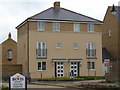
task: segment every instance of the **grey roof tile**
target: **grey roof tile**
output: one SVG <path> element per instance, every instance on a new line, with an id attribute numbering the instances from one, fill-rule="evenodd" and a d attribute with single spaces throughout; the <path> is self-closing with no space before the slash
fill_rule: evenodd
<path id="1" fill-rule="evenodd" d="M 52 7 L 46 10 L 31 17 L 28 19 L 39 20 L 49 20 L 64 21 L 69 21 L 84 22 L 91 22 L 102 23 L 102 21 L 89 17 L 75 12 L 62 8 L 56 8 Z"/>

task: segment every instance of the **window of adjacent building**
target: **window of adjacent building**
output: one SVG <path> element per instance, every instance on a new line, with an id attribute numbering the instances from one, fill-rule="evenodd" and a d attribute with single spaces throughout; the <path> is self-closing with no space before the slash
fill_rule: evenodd
<path id="1" fill-rule="evenodd" d="M 75 22 L 74 27 L 74 32 L 80 32 L 80 24 L 76 24 Z"/>
<path id="2" fill-rule="evenodd" d="M 94 24 L 88 24 L 88 32 L 94 32 Z"/>
<path id="3" fill-rule="evenodd" d="M 45 22 L 38 22 L 38 30 L 40 31 L 44 31 L 45 29 Z"/>
<path id="4" fill-rule="evenodd" d="M 109 30 L 108 35 L 110 38 L 111 36 L 111 30 Z"/>
<path id="5" fill-rule="evenodd" d="M 77 49 L 78 48 L 78 44 L 76 43 L 73 44 L 73 49 Z"/>
<path id="6" fill-rule="evenodd" d="M 60 23 L 58 22 L 54 22 L 53 25 L 53 31 L 60 31 Z"/>
<path id="7" fill-rule="evenodd" d="M 95 43 L 93 42 L 88 42 L 87 45 L 87 57 L 95 57 L 96 55 Z"/>
<path id="8" fill-rule="evenodd" d="M 10 48 L 7 52 L 7 58 L 8 60 L 12 60 L 12 56 L 13 52 Z"/>
<path id="9" fill-rule="evenodd" d="M 56 43 L 56 48 L 61 48 L 61 43 Z"/>
<path id="10" fill-rule="evenodd" d="M 47 54 L 46 49 L 46 42 L 37 42 L 37 57 L 42 58 L 46 58 L 46 52 Z"/>
<path id="11" fill-rule="evenodd" d="M 46 62 L 38 62 L 38 69 L 39 71 L 46 70 Z"/>
<path id="12" fill-rule="evenodd" d="M 95 68 L 95 62 L 89 61 L 88 63 L 87 61 L 88 69 L 94 70 Z"/>

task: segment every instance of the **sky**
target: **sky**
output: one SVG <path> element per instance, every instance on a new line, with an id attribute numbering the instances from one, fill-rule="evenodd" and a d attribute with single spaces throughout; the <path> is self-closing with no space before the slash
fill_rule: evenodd
<path id="1" fill-rule="evenodd" d="M 8 33 L 11 32 L 12 36 L 12 37 L 16 42 L 17 40 L 17 30 L 14 28 L 17 26 L 22 22 L 29 17 L 34 15 L 47 9 L 51 7 L 53 7 L 53 3 L 57 0 L 0 0 L 0 43 L 1 43 L 8 38 Z M 114 4 L 116 6 L 118 6 L 118 3 L 120 0 L 59 0 L 57 1 L 60 1 L 60 6 L 69 10 L 71 10 L 78 13 L 97 19 L 102 21 L 104 17 L 108 6 L 112 6 Z"/>

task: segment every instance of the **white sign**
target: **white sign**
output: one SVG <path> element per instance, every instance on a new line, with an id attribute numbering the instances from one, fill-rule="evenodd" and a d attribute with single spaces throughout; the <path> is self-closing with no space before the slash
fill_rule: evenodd
<path id="1" fill-rule="evenodd" d="M 10 88 L 13 88 L 11 89 L 15 88 L 19 89 L 20 88 L 26 88 L 26 80 L 25 76 L 22 75 L 18 73 L 10 77 Z"/>
<path id="2" fill-rule="evenodd" d="M 108 67 L 109 65 L 110 60 L 109 59 L 105 59 L 104 62 L 105 67 Z"/>

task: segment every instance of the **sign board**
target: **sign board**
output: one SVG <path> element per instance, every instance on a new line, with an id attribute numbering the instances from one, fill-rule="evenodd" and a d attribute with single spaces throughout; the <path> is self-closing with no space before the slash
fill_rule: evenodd
<path id="1" fill-rule="evenodd" d="M 27 90 L 27 82 L 26 77 L 18 73 L 10 77 L 9 84 L 9 86 L 10 90 L 18 89 Z"/>
<path id="2" fill-rule="evenodd" d="M 105 73 L 109 73 L 109 69 L 110 61 L 109 59 L 105 59 L 104 62 L 105 69 Z"/>
<path id="3" fill-rule="evenodd" d="M 108 67 L 109 65 L 110 60 L 109 59 L 105 59 L 104 62 L 105 67 Z"/>

